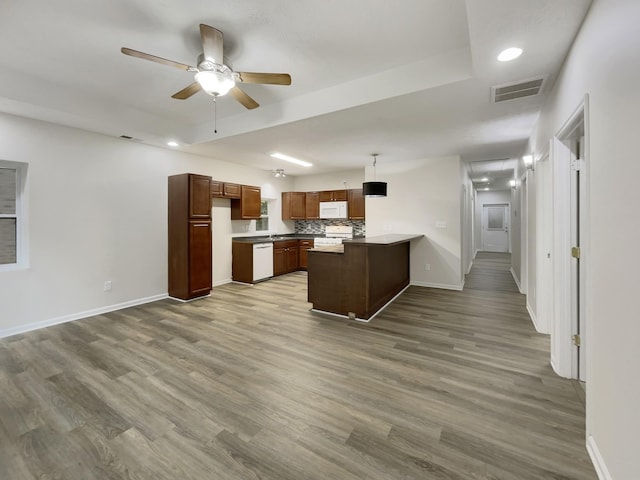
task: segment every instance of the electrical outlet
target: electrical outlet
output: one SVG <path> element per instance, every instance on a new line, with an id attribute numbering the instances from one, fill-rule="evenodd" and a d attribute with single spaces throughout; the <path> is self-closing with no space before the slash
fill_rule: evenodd
<path id="1" fill-rule="evenodd" d="M 104 292 L 110 292 L 112 289 L 112 281 L 108 280 L 110 281 L 105 281 L 103 286 Z"/>
<path id="2" fill-rule="evenodd" d="M 425 266 L 425 271 L 430 271 L 430 264 L 426 263 Z"/>

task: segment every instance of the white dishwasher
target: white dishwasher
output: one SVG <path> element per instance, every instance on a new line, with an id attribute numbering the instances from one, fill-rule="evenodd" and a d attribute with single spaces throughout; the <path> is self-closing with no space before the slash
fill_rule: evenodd
<path id="1" fill-rule="evenodd" d="M 273 245 L 272 241 L 267 243 L 257 243 L 253 245 L 253 282 L 268 278 L 273 276 Z"/>

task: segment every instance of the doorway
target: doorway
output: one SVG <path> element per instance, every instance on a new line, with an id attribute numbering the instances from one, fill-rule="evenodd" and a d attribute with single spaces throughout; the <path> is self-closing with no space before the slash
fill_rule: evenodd
<path id="1" fill-rule="evenodd" d="M 505 253 L 509 252 L 509 224 L 510 216 L 508 204 L 484 204 L 482 212 L 482 247 L 483 251 L 492 252 L 498 252 Z"/>
<path id="2" fill-rule="evenodd" d="M 588 148 L 586 123 L 587 97 L 585 101 L 552 140 L 551 147 L 553 174 L 553 228 L 554 232 L 553 245 L 554 298 L 553 303 L 552 354 L 552 364 L 557 373 L 563 376 L 586 381 L 587 321 L 585 306 L 586 277 L 588 244 L 587 203 Z"/>

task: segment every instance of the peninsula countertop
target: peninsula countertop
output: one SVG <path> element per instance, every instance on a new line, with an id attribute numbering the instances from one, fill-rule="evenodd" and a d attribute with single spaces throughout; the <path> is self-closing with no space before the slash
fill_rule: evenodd
<path id="1" fill-rule="evenodd" d="M 386 235 L 374 236 L 370 237 L 356 238 L 348 240 L 343 240 L 343 244 L 356 245 L 375 245 L 382 246 L 387 245 L 389 246 L 410 241 L 425 236 L 422 234 L 388 234 Z"/>

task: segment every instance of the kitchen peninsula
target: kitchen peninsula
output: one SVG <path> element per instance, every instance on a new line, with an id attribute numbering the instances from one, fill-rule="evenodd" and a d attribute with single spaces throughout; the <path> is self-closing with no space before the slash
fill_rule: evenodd
<path id="1" fill-rule="evenodd" d="M 410 249 L 410 242 L 423 235 L 399 234 L 392 234 L 344 241 L 342 245 L 311 249 L 308 253 L 308 301 L 313 304 L 313 309 L 367 321 L 404 289 L 409 285 Z"/>

